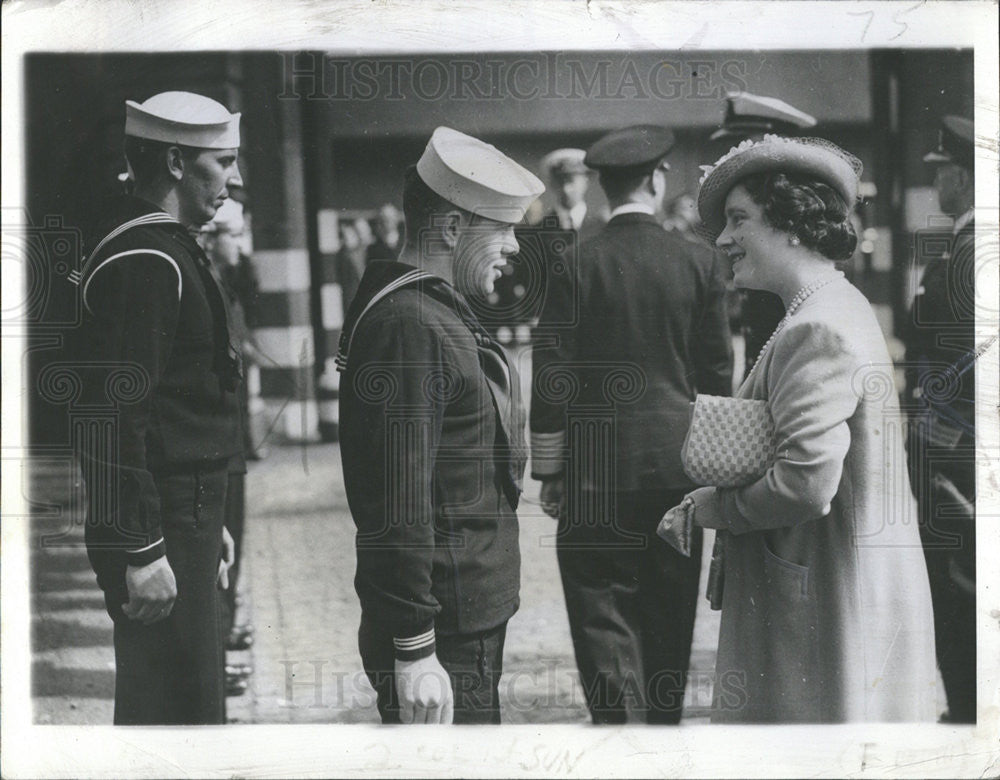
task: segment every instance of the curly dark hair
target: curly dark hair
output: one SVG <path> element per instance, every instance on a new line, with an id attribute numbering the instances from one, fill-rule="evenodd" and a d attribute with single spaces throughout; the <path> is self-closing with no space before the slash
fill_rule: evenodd
<path id="1" fill-rule="evenodd" d="M 762 206 L 765 221 L 773 227 L 797 237 L 803 246 L 814 250 L 831 260 L 839 261 L 849 259 L 853 254 L 857 245 L 858 237 L 849 217 L 851 209 L 840 194 L 827 184 L 812 177 L 790 173 L 768 172 L 749 176 L 739 181 L 753 201 Z"/>

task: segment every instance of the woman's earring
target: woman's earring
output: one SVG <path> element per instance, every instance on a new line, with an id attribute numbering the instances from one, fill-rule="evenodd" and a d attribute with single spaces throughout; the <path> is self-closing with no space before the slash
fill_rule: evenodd
<path id="1" fill-rule="evenodd" d="M 792 236 L 790 237 L 789 242 L 792 246 L 799 246 L 800 244 L 800 240 L 798 236 Z"/>

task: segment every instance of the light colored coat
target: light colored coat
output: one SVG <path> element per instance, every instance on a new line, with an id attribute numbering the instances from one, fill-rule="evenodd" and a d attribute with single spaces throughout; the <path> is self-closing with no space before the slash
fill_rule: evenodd
<path id="1" fill-rule="evenodd" d="M 907 470 L 893 369 L 880 328 L 865 297 L 844 279 L 837 279 L 807 298 L 768 348 L 738 396 L 769 401 L 777 436 L 777 459 L 764 477 L 747 487 L 718 490 L 719 506 L 729 526 L 725 552 L 725 585 L 717 668 L 715 722 L 785 722 L 916 721 L 933 719 L 937 676 L 930 593 Z"/>

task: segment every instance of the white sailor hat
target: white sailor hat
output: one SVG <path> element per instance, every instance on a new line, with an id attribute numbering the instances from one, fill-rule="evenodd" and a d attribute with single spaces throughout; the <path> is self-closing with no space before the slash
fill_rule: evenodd
<path id="1" fill-rule="evenodd" d="M 725 138 L 741 138 L 766 133 L 785 135 L 794 135 L 802 130 L 815 127 L 818 121 L 812 116 L 777 98 L 765 96 L 760 96 L 745 92 L 729 93 L 726 99 L 726 111 L 722 126 L 710 135 L 710 140 Z"/>
<path id="2" fill-rule="evenodd" d="M 584 161 L 586 154 L 585 150 L 573 148 L 563 148 L 552 151 L 541 160 L 541 168 L 544 174 L 550 177 L 556 175 L 568 176 L 589 173 L 590 169 L 586 165 Z"/>
<path id="3" fill-rule="evenodd" d="M 125 131 L 126 135 L 160 142 L 198 148 L 215 149 L 238 148 L 240 143 L 239 127 L 240 113 L 232 113 L 219 102 L 198 94 L 179 91 L 168 91 L 152 96 L 141 104 L 127 99 Z"/>
<path id="4" fill-rule="evenodd" d="M 438 127 L 433 133 L 416 167 L 419 177 L 434 192 L 449 202 L 472 213 L 501 222 L 515 224 L 521 222 L 529 206 L 545 189 L 541 181 L 530 172 L 489 144 L 447 127 Z"/>

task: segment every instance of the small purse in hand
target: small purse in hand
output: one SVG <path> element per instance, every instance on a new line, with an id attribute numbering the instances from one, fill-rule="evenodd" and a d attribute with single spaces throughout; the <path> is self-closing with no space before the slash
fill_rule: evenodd
<path id="1" fill-rule="evenodd" d="M 694 403 L 691 422 L 681 452 L 681 460 L 685 473 L 699 485 L 726 487 L 744 486 L 761 477 L 773 462 L 775 453 L 774 425 L 766 401 L 698 394 Z"/>
<path id="2" fill-rule="evenodd" d="M 694 501 L 689 497 L 685 497 L 681 504 L 668 510 L 658 525 L 657 534 L 680 554 L 686 557 L 691 557 L 691 538 L 693 531 L 693 515 Z"/>

